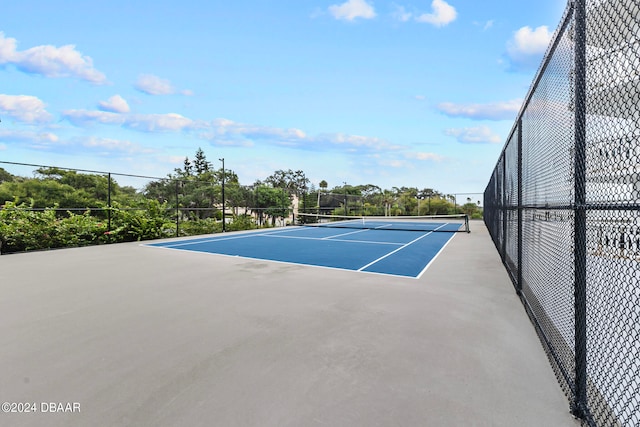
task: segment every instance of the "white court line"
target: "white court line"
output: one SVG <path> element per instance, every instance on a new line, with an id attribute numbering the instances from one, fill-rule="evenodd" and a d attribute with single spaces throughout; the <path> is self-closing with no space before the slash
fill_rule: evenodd
<path id="1" fill-rule="evenodd" d="M 379 258 L 364 266 L 357 270 L 357 271 L 361 271 L 370 266 L 395 253 L 405 248 L 438 230 L 440 228 L 445 226 L 444 223 L 443 225 L 415 239 L 410 242 Z"/>
<path id="2" fill-rule="evenodd" d="M 403 243 L 385 242 L 362 240 L 333 239 L 333 241 L 340 242 L 346 242 L 363 243 L 385 245 L 391 245 L 396 246 L 403 245 Z M 327 238 L 308 237 L 286 236 L 273 236 L 270 234 L 259 234 L 258 236 L 264 237 L 268 237 L 288 239 L 312 240 L 319 241 L 327 240 Z M 341 236 L 347 234 L 353 234 L 351 233 L 346 233 L 338 236 Z M 337 235 L 333 237 L 338 237 Z"/>
<path id="3" fill-rule="evenodd" d="M 454 233 L 454 234 L 442 247 L 423 269 L 416 277 L 416 279 L 419 279 L 435 260 L 444 250 L 447 245 L 451 242 L 457 233 Z"/>
<path id="4" fill-rule="evenodd" d="M 367 229 L 362 229 L 360 230 L 338 234 L 334 236 L 328 236 L 321 239 L 322 240 L 327 240 L 332 239 L 336 237 L 339 237 L 352 234 L 360 233 L 368 231 Z"/>
<path id="5" fill-rule="evenodd" d="M 201 243 L 207 243 L 216 241 L 220 241 L 240 239 L 245 238 L 259 236 L 267 236 L 284 232 L 292 231 L 296 231 L 304 229 L 304 227 L 297 228 L 291 228 L 284 230 L 280 230 L 268 232 L 260 232 L 248 233 L 236 236 L 228 237 L 219 237 L 219 235 L 208 239 L 204 238 L 199 239 L 197 238 L 180 243 L 170 244 L 146 244 L 142 246 L 164 247 L 171 248 L 175 247 L 193 245 Z"/>

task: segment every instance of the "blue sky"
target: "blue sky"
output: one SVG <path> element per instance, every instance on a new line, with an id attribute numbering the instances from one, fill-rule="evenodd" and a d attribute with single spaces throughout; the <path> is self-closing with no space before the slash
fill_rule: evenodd
<path id="1" fill-rule="evenodd" d="M 112 0 L 108 2 L 25 0 L 3 3 L 0 38 L 0 160 L 164 177 L 201 147 L 217 168 L 223 156 L 226 167 L 236 171 L 242 184 L 250 184 L 280 169 L 303 170 L 314 185 L 325 179 L 331 187 L 343 184 L 374 184 L 384 188 L 406 186 L 434 188 L 446 193 L 483 191 L 539 63 L 566 6 L 566 0 L 518 2 L 463 0 L 410 0 L 182 1 Z"/>

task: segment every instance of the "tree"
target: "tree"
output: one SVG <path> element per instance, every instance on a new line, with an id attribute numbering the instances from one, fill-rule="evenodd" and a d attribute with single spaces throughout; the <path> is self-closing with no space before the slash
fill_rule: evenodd
<path id="1" fill-rule="evenodd" d="M 256 206 L 258 213 L 259 224 L 262 224 L 264 216 L 270 217 L 272 221 L 272 225 L 275 225 L 276 218 L 280 217 L 283 218 L 288 217 L 290 201 L 289 196 L 282 188 L 275 188 L 265 185 L 258 185 L 255 189 Z"/>
<path id="2" fill-rule="evenodd" d="M 384 206 L 384 216 L 391 216 L 391 209 L 392 205 L 396 199 L 394 192 L 384 189 L 382 195 L 382 202 Z"/>
<path id="3" fill-rule="evenodd" d="M 478 205 L 477 204 L 470 201 L 466 202 L 462 207 L 463 212 L 469 216 L 469 217 L 474 219 L 478 219 L 482 217 L 482 212 Z M 469 200 L 471 200 L 470 197 Z"/>
<path id="4" fill-rule="evenodd" d="M 206 157 L 202 149 L 198 148 L 196 152 L 194 162 L 193 160 L 193 165 L 195 169 L 197 175 L 199 176 L 209 171 L 212 167 L 211 163 L 207 161 Z"/>
<path id="5" fill-rule="evenodd" d="M 27 178 L 15 177 L 10 181 L 0 182 L 0 205 L 7 201 L 13 201 L 18 204 L 25 203 L 35 208 L 44 208 L 57 206 L 62 209 L 67 208 L 102 208 L 107 205 L 109 184 L 107 176 L 99 174 L 86 174 L 58 168 L 40 168 L 35 171 L 36 178 Z M 131 199 L 136 190 L 120 187 L 117 183 L 113 182 L 111 187 L 112 199 Z M 60 214 L 65 214 L 63 210 Z"/>
<path id="6" fill-rule="evenodd" d="M 185 157 L 185 159 L 183 163 L 183 173 L 185 178 L 190 177 L 192 176 L 193 168 L 193 167 L 188 157 Z"/>
<path id="7" fill-rule="evenodd" d="M 15 177 L 4 169 L 2 168 L 0 168 L 0 184 L 4 182 L 9 182 L 13 181 Z"/>
<path id="8" fill-rule="evenodd" d="M 409 215 L 413 214 L 416 209 L 418 205 L 418 200 L 416 196 L 417 191 L 406 191 L 401 193 L 398 199 L 399 203 L 399 207 L 403 215 Z"/>
<path id="9" fill-rule="evenodd" d="M 282 170 L 278 170 L 265 179 L 265 183 L 271 184 L 275 188 L 281 188 L 286 189 L 289 194 L 294 194 L 298 197 L 306 192 L 309 182 L 310 182 L 302 170 L 294 171 L 290 169 L 286 171 Z"/>
<path id="10" fill-rule="evenodd" d="M 227 169 L 221 169 L 214 170 L 202 149 L 198 147 L 193 162 L 187 156 L 183 163 L 183 168 L 174 169 L 175 174 L 168 174 L 168 180 L 153 181 L 146 185 L 143 193 L 149 197 L 153 197 L 160 202 L 171 200 L 176 204 L 176 192 L 179 207 L 183 207 L 182 214 L 194 219 L 205 219 L 220 215 L 219 208 L 222 204 L 222 180 L 224 172 L 225 184 L 225 202 L 229 202 L 229 206 L 232 210 L 237 211 L 238 203 L 242 203 L 242 199 L 237 190 L 239 186 L 238 177 L 234 171 Z"/>

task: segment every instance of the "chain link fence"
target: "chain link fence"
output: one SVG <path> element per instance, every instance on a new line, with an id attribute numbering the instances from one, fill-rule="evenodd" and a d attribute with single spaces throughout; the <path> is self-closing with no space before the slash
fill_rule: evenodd
<path id="1" fill-rule="evenodd" d="M 569 3 L 494 170 L 484 194 L 484 219 L 516 289 L 534 324 L 560 383 L 570 402 L 572 413 L 589 426 L 640 426 L 640 162 L 640 5 L 637 0 L 577 0 Z"/>
<path id="2" fill-rule="evenodd" d="M 266 186 L 242 186 L 236 181 L 224 180 L 224 171 L 210 173 L 207 180 L 197 177 L 156 177 L 0 161 L 0 254 L 55 248 L 194 235 L 269 227 L 282 226 L 292 223 L 297 198 L 285 189 Z"/>

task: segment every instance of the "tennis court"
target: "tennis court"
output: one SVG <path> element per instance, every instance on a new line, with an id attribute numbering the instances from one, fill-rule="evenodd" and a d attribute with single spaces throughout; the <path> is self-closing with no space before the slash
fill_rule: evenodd
<path id="1" fill-rule="evenodd" d="M 148 244 L 147 246 L 200 252 L 321 267 L 415 278 L 419 278 L 458 231 L 468 231 L 468 222 L 465 217 L 456 216 L 446 217 L 416 217 L 396 219 L 392 218 L 344 218 L 338 221 L 333 216 L 330 221 L 317 215 L 312 218 L 306 218 L 304 222 L 314 219 L 313 223 L 281 229 L 262 230 L 245 233 L 225 234 L 191 239 Z"/>

